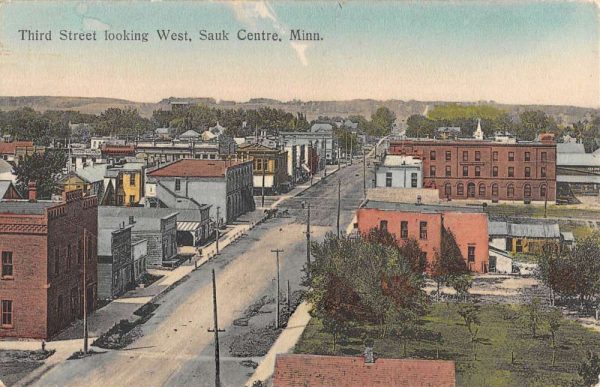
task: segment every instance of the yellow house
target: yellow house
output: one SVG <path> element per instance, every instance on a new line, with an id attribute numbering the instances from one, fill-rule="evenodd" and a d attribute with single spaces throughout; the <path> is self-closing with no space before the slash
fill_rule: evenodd
<path id="1" fill-rule="evenodd" d="M 287 163 L 287 151 L 281 150 L 277 148 L 270 147 L 260 144 L 243 144 L 238 147 L 237 155 L 243 160 L 253 160 L 253 178 L 254 190 L 259 191 L 262 189 L 264 180 L 264 188 L 272 193 L 281 192 L 285 184 L 289 182 Z"/>
<path id="2" fill-rule="evenodd" d="M 105 176 L 106 191 L 101 201 L 101 205 L 126 206 L 137 206 L 144 195 L 144 166 L 142 162 L 129 162 L 121 165 L 109 166 L 106 171 Z"/>
<path id="3" fill-rule="evenodd" d="M 100 165 L 89 166 L 70 173 L 61 180 L 61 184 L 63 191 L 68 192 L 75 190 L 83 190 L 84 195 L 92 196 L 93 195 L 98 196 L 99 200 L 101 199 L 104 192 L 104 176 L 107 166 L 103 164 L 98 164 Z"/>

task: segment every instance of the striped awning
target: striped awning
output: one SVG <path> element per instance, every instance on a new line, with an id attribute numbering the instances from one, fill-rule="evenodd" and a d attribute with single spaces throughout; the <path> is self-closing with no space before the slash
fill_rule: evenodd
<path id="1" fill-rule="evenodd" d="M 189 222 L 184 221 L 180 222 L 177 222 L 177 231 L 196 231 L 199 227 L 200 229 L 200 222 Z"/>

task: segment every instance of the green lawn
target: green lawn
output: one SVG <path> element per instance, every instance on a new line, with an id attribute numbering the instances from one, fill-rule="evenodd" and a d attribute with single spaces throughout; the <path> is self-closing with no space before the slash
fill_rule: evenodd
<path id="1" fill-rule="evenodd" d="M 470 337 L 466 327 L 457 312 L 457 305 L 441 303 L 432 305 L 428 315 L 423 318 L 420 333 L 407 343 L 407 357 L 414 358 L 435 359 L 439 348 L 439 358 L 456 361 L 457 381 L 458 386 L 567 386 L 577 379 L 577 367 L 590 349 L 600 351 L 600 334 L 589 330 L 576 323 L 564 319 L 557 336 L 556 365 L 551 365 L 552 354 L 551 343 L 546 329 L 542 328 L 537 339 L 532 338 L 531 333 L 520 323 L 506 319 L 510 312 L 514 312 L 516 307 L 506 305 L 482 306 L 480 312 L 481 324 L 475 358 L 470 342 Z M 295 348 L 295 353 L 332 354 L 332 336 L 322 330 L 322 323 L 317 319 L 313 318 Z M 363 327 L 352 330 L 351 337 L 337 345 L 335 355 L 358 355 L 362 353 L 364 336 L 376 337 L 376 330 L 372 327 Z M 391 337 L 384 339 L 375 339 L 375 351 L 379 357 L 396 358 L 403 358 L 403 344 L 400 339 Z M 442 337 L 442 343 L 438 346 L 434 339 L 439 332 Z M 511 350 L 514 350 L 515 362 L 511 365 Z"/>
<path id="2" fill-rule="evenodd" d="M 544 205 L 527 205 L 521 204 L 517 205 L 505 204 L 495 204 L 486 206 L 486 211 L 491 215 L 536 217 L 542 218 L 544 215 Z M 587 208 L 578 208 L 577 206 L 569 205 L 559 205 L 549 204 L 547 207 L 547 217 L 572 218 L 577 218 L 595 220 L 600 219 L 600 210 L 596 210 Z"/>

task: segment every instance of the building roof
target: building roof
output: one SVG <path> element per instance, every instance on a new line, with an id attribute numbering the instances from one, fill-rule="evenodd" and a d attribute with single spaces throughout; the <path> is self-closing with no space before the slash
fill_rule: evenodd
<path id="1" fill-rule="evenodd" d="M 443 132 L 460 134 L 461 132 L 461 127 L 438 127 L 437 130 L 437 132 Z"/>
<path id="2" fill-rule="evenodd" d="M 576 153 L 580 154 L 585 153 L 585 148 L 583 144 L 579 143 L 569 142 L 565 142 L 567 143 L 557 143 L 557 152 L 558 154 L 565 153 Z"/>
<path id="3" fill-rule="evenodd" d="M 156 134 L 170 134 L 171 129 L 169 128 L 157 128 L 155 131 Z"/>
<path id="4" fill-rule="evenodd" d="M 282 152 L 281 150 L 275 147 L 268 146 L 263 143 L 245 143 L 239 145 L 238 148 L 239 151 L 250 152 L 258 152 L 256 153 L 266 152 L 273 153 Z"/>
<path id="5" fill-rule="evenodd" d="M 120 227 L 124 223 L 128 225 L 130 216 L 133 216 L 135 222 L 133 231 L 160 231 L 161 227 L 161 220 L 178 214 L 178 210 L 141 207 L 127 207 L 105 206 L 98 206 L 98 224 L 99 229 L 110 229 L 114 230 Z"/>
<path id="6" fill-rule="evenodd" d="M 182 138 L 197 138 L 201 137 L 201 134 L 193 130 L 188 130 L 180 135 L 179 137 Z"/>
<path id="7" fill-rule="evenodd" d="M 2 159 L 0 159 L 0 174 L 3 173 L 13 173 L 13 168 L 14 168 L 11 164 L 6 161 Z"/>
<path id="8" fill-rule="evenodd" d="M 592 184 L 600 184 L 600 175 L 591 175 L 587 174 L 575 175 L 562 175 L 557 175 L 556 181 L 560 183 L 569 183 Z"/>
<path id="9" fill-rule="evenodd" d="M 333 127 L 331 124 L 325 123 L 316 123 L 312 125 L 310 129 L 311 132 L 328 132 L 332 131 Z"/>
<path id="10" fill-rule="evenodd" d="M 84 167 L 76 171 L 75 170 L 75 174 L 85 181 L 89 183 L 95 183 L 93 182 L 103 181 L 107 167 L 107 164 L 94 164 L 96 165 Z"/>
<path id="11" fill-rule="evenodd" d="M 27 200 L 11 200 L 9 201 L 0 201 L 0 214 L 7 214 L 30 215 L 44 215 L 47 208 L 50 208 L 61 204 L 60 202 L 44 201 L 30 202 Z"/>
<path id="12" fill-rule="evenodd" d="M 600 167 L 600 154 L 590 153 L 557 153 L 557 166 L 573 166 Z"/>
<path id="13" fill-rule="evenodd" d="M 0 142 L 0 153 L 3 154 L 15 154 L 17 146 L 18 147 L 33 147 L 34 145 L 32 141 L 15 141 L 11 142 Z"/>
<path id="14" fill-rule="evenodd" d="M 182 159 L 160 168 L 156 169 L 148 174 L 148 176 L 157 177 L 224 177 L 227 169 L 229 168 L 243 163 L 242 161 L 226 160 L 210 160 L 188 159 Z"/>
<path id="15" fill-rule="evenodd" d="M 9 189 L 14 189 L 20 197 L 20 194 L 14 185 L 11 180 L 0 180 L 0 200 L 3 199 Z"/>
<path id="16" fill-rule="evenodd" d="M 383 160 L 381 165 L 387 167 L 411 166 L 419 166 L 422 164 L 422 160 L 419 159 L 412 156 L 390 155 L 386 155 Z"/>
<path id="17" fill-rule="evenodd" d="M 395 211 L 429 213 L 459 212 L 478 213 L 484 213 L 483 208 L 479 206 L 455 206 L 445 205 L 427 204 L 405 203 L 386 201 L 367 200 L 363 207 L 364 208 Z"/>
<path id="18" fill-rule="evenodd" d="M 488 232 L 490 236 L 505 236 L 531 238 L 560 238 L 561 236 L 559 225 L 556 223 L 516 223 L 492 221 L 488 223 Z"/>
<path id="19" fill-rule="evenodd" d="M 279 354 L 276 356 L 273 382 L 274 387 L 311 386 L 344 387 L 365 386 L 434 386 L 442 387 L 455 386 L 455 365 L 453 361 L 437 360 L 378 359 L 373 363 L 365 363 L 364 357 L 332 356 L 289 354 Z"/>

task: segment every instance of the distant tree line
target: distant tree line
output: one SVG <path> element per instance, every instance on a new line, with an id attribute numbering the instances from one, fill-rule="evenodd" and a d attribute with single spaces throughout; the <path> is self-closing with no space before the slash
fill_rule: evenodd
<path id="1" fill-rule="evenodd" d="M 554 118 L 539 110 L 525 110 L 516 117 L 512 117 L 508 112 L 490 105 L 469 105 L 449 104 L 437 106 L 426 115 L 411 115 L 407 120 L 407 137 L 434 138 L 438 127 L 454 126 L 461 127 L 462 135 L 472 136 L 477 126 L 478 119 L 481 119 L 482 130 L 486 136 L 492 136 L 497 132 L 509 132 L 517 136 L 521 140 L 533 140 L 539 133 L 547 132 L 562 136 L 568 134 L 581 140 L 586 145 L 586 150 L 591 151 L 597 148 L 595 141 L 600 138 L 600 116 L 595 116 L 590 119 L 583 120 L 568 126 L 558 125 Z"/>

